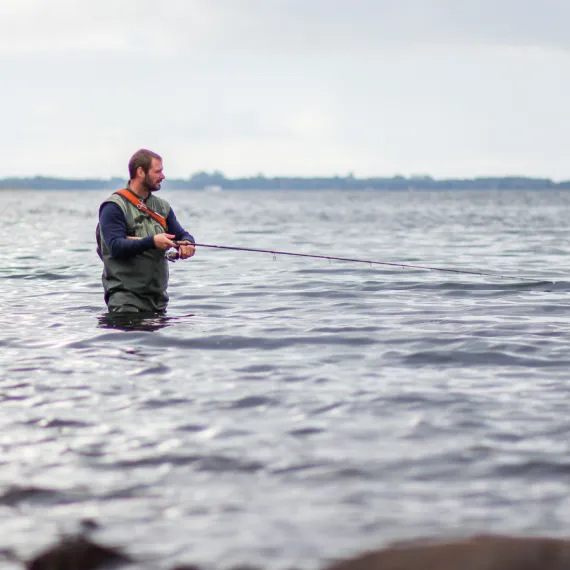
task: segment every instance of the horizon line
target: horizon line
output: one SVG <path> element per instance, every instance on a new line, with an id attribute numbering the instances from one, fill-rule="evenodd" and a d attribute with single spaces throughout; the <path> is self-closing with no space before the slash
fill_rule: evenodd
<path id="1" fill-rule="evenodd" d="M 209 172 L 201 171 L 186 177 L 166 177 L 164 181 L 181 182 L 187 182 L 201 178 L 213 178 L 230 181 L 243 180 L 284 180 L 288 179 L 299 180 L 325 180 L 329 179 L 354 180 L 384 180 L 403 179 L 416 182 L 429 181 L 508 180 L 517 179 L 526 180 L 545 181 L 557 183 L 570 182 L 570 178 L 562 178 L 557 181 L 553 178 L 545 176 L 537 176 L 517 174 L 456 176 L 437 177 L 430 175 L 405 175 L 401 174 L 385 175 L 357 176 L 350 173 L 346 175 L 335 174 L 331 175 L 270 175 L 260 174 L 229 177 L 218 171 Z M 11 181 L 40 180 L 83 181 L 104 181 L 129 180 L 128 176 L 95 176 L 81 177 L 58 175 L 33 174 L 35 175 L 6 176 L 0 177 L 0 182 Z"/>

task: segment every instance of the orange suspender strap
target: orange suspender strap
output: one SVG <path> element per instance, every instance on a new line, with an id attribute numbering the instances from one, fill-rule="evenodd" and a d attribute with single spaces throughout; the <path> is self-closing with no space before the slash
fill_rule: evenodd
<path id="1" fill-rule="evenodd" d="M 165 218 L 159 214 L 153 211 L 137 196 L 131 191 L 125 188 L 117 191 L 115 193 L 120 195 L 137 207 L 140 211 L 145 213 L 156 221 L 166 230 L 167 228 L 167 222 Z"/>

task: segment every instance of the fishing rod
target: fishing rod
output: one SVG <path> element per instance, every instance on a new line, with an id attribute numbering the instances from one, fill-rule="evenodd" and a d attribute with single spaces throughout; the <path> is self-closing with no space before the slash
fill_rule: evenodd
<path id="1" fill-rule="evenodd" d="M 200 247 L 227 250 L 270 254 L 274 256 L 279 255 L 318 259 L 323 259 L 331 261 L 340 261 L 358 263 L 365 263 L 369 265 L 377 265 L 445 272 L 460 274 L 494 277 L 494 278 L 518 280 L 527 282 L 540 283 L 556 283 L 550 280 L 516 276 L 511 276 L 487 272 L 483 272 L 448 268 L 380 261 L 322 255 L 308 254 L 293 252 L 252 248 L 209 244 L 194 243 L 193 246 Z M 178 259 L 178 252 L 173 252 L 173 255 L 167 254 L 167 258 L 172 261 Z M 189 242 L 175 242 L 177 246 L 181 245 Z"/>

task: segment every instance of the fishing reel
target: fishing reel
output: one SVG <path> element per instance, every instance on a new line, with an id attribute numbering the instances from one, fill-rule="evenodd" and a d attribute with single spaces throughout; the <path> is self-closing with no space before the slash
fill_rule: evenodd
<path id="1" fill-rule="evenodd" d="M 175 241 L 176 247 L 172 247 L 165 252 L 165 256 L 168 261 L 174 262 L 180 258 L 178 247 L 182 245 L 194 245 L 188 241 Z"/>
<path id="2" fill-rule="evenodd" d="M 165 252 L 165 257 L 168 261 L 173 262 L 174 262 L 179 259 L 179 253 L 177 249 L 175 248 L 171 248 Z"/>

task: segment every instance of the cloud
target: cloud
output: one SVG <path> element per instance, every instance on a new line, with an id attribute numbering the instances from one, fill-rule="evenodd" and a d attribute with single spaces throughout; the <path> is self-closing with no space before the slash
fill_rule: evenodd
<path id="1" fill-rule="evenodd" d="M 269 53 L 316 55 L 342 55 L 348 52 L 377 53 L 387 49 L 407 49 L 428 44 L 477 44 L 541 46 L 562 49 L 570 48 L 566 25 L 570 18 L 570 4 L 565 0 L 396 0 L 268 0 L 163 0 L 159 3 L 148 0 L 101 0 L 96 3 L 85 3 L 74 0 L 12 0 L 0 6 L 0 16 L 4 24 L 0 45 L 0 53 L 47 51 L 60 52 L 66 49 L 174 53 L 197 56 L 212 53 L 243 53 L 262 56 Z"/>
<path id="2" fill-rule="evenodd" d="M 4 132 L 0 176 L 21 175 L 111 176 L 124 174 L 127 159 L 138 147 L 152 147 L 164 156 L 168 176 L 188 176 L 196 170 L 218 168 L 233 176 L 263 172 L 269 175 L 325 175 L 352 171 L 362 176 L 423 173 L 439 176 L 468 176 L 476 174 L 522 174 L 570 178 L 567 101 L 570 94 L 570 54 L 564 26 L 570 19 L 570 4 L 559 0 L 341 0 L 143 0 L 100 0 L 97 4 L 69 0 L 10 0 L 0 5 L 5 30 L 0 38 L 0 74 L 5 88 L 0 91 L 0 110 Z"/>

